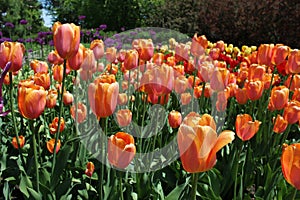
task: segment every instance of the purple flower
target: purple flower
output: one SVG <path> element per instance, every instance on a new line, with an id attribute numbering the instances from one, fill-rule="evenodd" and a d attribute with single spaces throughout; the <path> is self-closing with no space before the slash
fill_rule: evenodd
<path id="1" fill-rule="evenodd" d="M 121 27 L 121 31 L 125 31 L 125 27 Z"/>
<path id="2" fill-rule="evenodd" d="M 81 15 L 77 18 L 80 20 L 84 20 L 86 17 L 87 16 Z"/>
<path id="3" fill-rule="evenodd" d="M 107 26 L 106 24 L 102 24 L 98 27 L 102 30 L 104 30 L 108 27 Z"/>
<path id="4" fill-rule="evenodd" d="M 92 32 L 87 30 L 86 33 L 86 35 L 90 35 L 91 33 Z"/>
<path id="5" fill-rule="evenodd" d="M 105 46 L 111 47 L 115 42 L 113 39 L 109 38 L 107 38 L 104 42 Z"/>
<path id="6" fill-rule="evenodd" d="M 27 52 L 33 52 L 33 50 L 32 49 L 28 49 Z"/>
<path id="7" fill-rule="evenodd" d="M 55 41 L 51 40 L 48 42 L 49 46 L 54 46 L 54 42 Z"/>
<path id="8" fill-rule="evenodd" d="M 1 116 L 5 116 L 11 111 L 9 110 L 8 110 L 4 112 L 3 113 L 4 104 L 4 100 L 2 94 L 2 87 L 4 80 L 5 77 L 8 71 L 11 66 L 11 62 L 8 62 L 5 67 L 2 73 L 1 72 L 0 81 L 0 116 L 3 117 Z"/>
<path id="9" fill-rule="evenodd" d="M 3 35 L 3 34 L 0 30 L 0 37 L 4 36 Z"/>
<path id="10" fill-rule="evenodd" d="M 27 43 L 29 43 L 35 41 L 31 38 L 29 38 L 24 41 Z"/>
<path id="11" fill-rule="evenodd" d="M 5 26 L 10 28 L 14 28 L 14 24 L 10 22 L 6 22 L 5 25 Z"/>
<path id="12" fill-rule="evenodd" d="M 22 38 L 18 38 L 17 41 L 21 43 L 24 43 L 26 41 Z"/>
<path id="13" fill-rule="evenodd" d="M 21 20 L 20 21 L 21 26 L 22 25 L 26 25 L 28 23 L 27 20 L 23 19 Z"/>

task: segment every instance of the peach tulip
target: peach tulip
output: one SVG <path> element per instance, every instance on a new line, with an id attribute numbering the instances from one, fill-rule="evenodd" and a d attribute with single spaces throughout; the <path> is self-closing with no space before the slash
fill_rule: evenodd
<path id="1" fill-rule="evenodd" d="M 182 121 L 182 116 L 180 112 L 173 110 L 168 114 L 168 122 L 170 126 L 170 127 L 174 128 L 178 128 L 180 125 Z"/>
<path id="2" fill-rule="evenodd" d="M 207 171 L 214 167 L 217 161 L 216 157 L 216 153 L 222 148 L 226 145 L 234 140 L 234 132 L 230 131 L 224 131 L 218 135 L 215 129 L 210 126 L 206 124 L 200 126 L 199 122 L 201 118 L 199 114 L 191 112 L 193 113 L 188 114 L 179 128 L 178 132 L 177 139 L 180 155 L 180 157 L 183 167 L 187 172 L 194 173 Z"/>
<path id="3" fill-rule="evenodd" d="M 299 164 L 300 160 L 300 143 L 294 143 L 296 144 L 286 145 L 288 144 L 283 144 L 281 159 L 281 164 L 283 175 L 286 181 L 298 190 L 300 190 L 300 168 Z"/>
<path id="4" fill-rule="evenodd" d="M 116 114 L 116 118 L 119 126 L 121 127 L 125 127 L 129 125 L 131 123 L 132 117 L 132 112 L 128 109 L 120 109 L 122 110 L 118 110 Z"/>
<path id="5" fill-rule="evenodd" d="M 135 156 L 136 150 L 134 139 L 130 134 L 123 132 L 119 132 L 114 135 L 110 135 L 108 142 L 108 148 L 107 146 L 108 152 L 108 159 L 111 165 L 115 167 L 123 169 L 127 167 Z"/>
<path id="6" fill-rule="evenodd" d="M 237 115 L 235 124 L 236 132 L 237 136 L 243 141 L 249 140 L 258 132 L 261 122 L 257 120 L 253 121 L 251 116 L 248 114 L 240 114 L 238 115 Z"/>
<path id="7" fill-rule="evenodd" d="M 86 119 L 87 113 L 87 109 L 85 105 L 81 102 L 78 102 L 77 105 L 77 110 L 75 105 L 72 106 L 70 110 L 70 113 L 73 119 L 75 120 L 77 114 L 77 123 L 81 123 Z"/>
<path id="8" fill-rule="evenodd" d="M 30 63 L 30 65 L 31 69 L 35 72 L 33 73 L 48 73 L 48 66 L 47 62 L 43 61 L 36 60 L 32 60 Z"/>
<path id="9" fill-rule="evenodd" d="M 96 39 L 92 41 L 90 45 L 90 48 L 93 52 L 96 60 L 97 60 L 101 59 L 104 55 L 104 46 L 105 46 L 103 41 L 98 39 Z"/>
<path id="10" fill-rule="evenodd" d="M 52 28 L 53 34 L 53 38 L 54 46 L 59 56 L 64 59 L 68 59 L 77 53 L 80 43 L 80 27 L 72 23 L 61 24 L 60 22 L 55 22 Z"/>
<path id="11" fill-rule="evenodd" d="M 46 102 L 46 96 L 47 94 L 44 88 L 40 86 L 36 85 L 29 81 L 19 82 L 18 97 L 18 106 L 19 110 L 23 117 L 30 119 L 35 119 L 39 117 L 41 115 L 45 108 Z"/>
<path id="12" fill-rule="evenodd" d="M 25 47 L 22 43 L 16 42 L 10 42 L 6 41 L 0 44 L 0 68 L 4 69 L 4 68 L 8 62 L 11 62 L 11 66 L 9 70 L 9 72 L 15 72 L 21 69 L 23 62 L 23 58 L 25 51 Z"/>

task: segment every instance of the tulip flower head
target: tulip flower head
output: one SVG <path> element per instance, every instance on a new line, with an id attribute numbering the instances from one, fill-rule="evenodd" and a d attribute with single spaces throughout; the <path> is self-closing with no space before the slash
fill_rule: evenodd
<path id="1" fill-rule="evenodd" d="M 20 148 L 24 148 L 23 147 L 25 144 L 25 137 L 21 135 L 19 136 Z M 16 149 L 18 149 L 17 138 L 15 137 L 13 137 L 12 142 L 13 147 Z"/>
<path id="2" fill-rule="evenodd" d="M 286 181 L 298 190 L 300 190 L 300 164 L 299 166 L 300 158 L 300 143 L 295 143 L 297 144 L 286 145 L 288 144 L 283 144 L 281 159 L 281 163 L 283 175 Z"/>
<path id="3" fill-rule="evenodd" d="M 217 134 L 214 126 L 215 122 L 211 116 L 207 114 L 201 117 L 198 113 L 190 112 L 185 118 L 179 128 L 177 139 L 179 149 L 180 153 L 180 157 L 183 167 L 187 172 L 194 173 L 207 171 L 211 169 L 217 163 L 216 157 L 216 153 L 223 147 L 233 141 L 235 133 L 231 131 L 224 131 L 218 135 Z"/>
<path id="4" fill-rule="evenodd" d="M 242 140 L 244 141 L 249 140 L 258 132 L 261 122 L 257 120 L 253 121 L 251 116 L 247 114 L 241 114 L 237 115 L 235 124 L 236 132 L 237 136 Z"/>
<path id="5" fill-rule="evenodd" d="M 136 150 L 135 144 L 133 136 L 132 136 L 127 133 L 123 132 L 119 132 L 114 135 L 110 136 L 108 142 L 108 159 L 111 165 L 115 167 L 123 169 L 127 167 L 135 156 Z"/>
<path id="6" fill-rule="evenodd" d="M 85 174 L 90 177 L 91 177 L 94 172 L 95 168 L 94 164 L 92 163 L 94 162 L 88 162 L 86 166 Z"/>

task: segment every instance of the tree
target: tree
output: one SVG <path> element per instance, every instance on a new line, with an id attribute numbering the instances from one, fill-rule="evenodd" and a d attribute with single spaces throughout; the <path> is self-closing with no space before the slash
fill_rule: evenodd
<path id="1" fill-rule="evenodd" d="M 42 18 L 42 10 L 41 12 L 42 7 L 38 0 L 29 0 L 25 1 L 13 0 L 0 0 L 1 7 L 0 8 L 1 15 L 0 16 L 0 24 L 3 36 L 4 37 L 11 37 L 12 40 L 16 40 L 20 38 L 24 38 L 26 34 L 28 36 L 34 34 L 45 29 Z"/>

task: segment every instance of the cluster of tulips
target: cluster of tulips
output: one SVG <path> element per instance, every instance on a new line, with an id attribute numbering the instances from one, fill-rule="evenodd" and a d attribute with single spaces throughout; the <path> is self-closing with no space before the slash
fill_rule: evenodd
<path id="1" fill-rule="evenodd" d="M 195 34 L 190 43 L 181 43 L 171 38 L 166 45 L 156 46 L 151 39 L 133 39 L 131 48 L 118 50 L 112 46 L 105 46 L 103 40 L 93 40 L 89 46 L 80 43 L 80 27 L 73 24 L 63 24 L 56 22 L 53 26 L 53 39 L 55 49 L 49 53 L 47 61 L 34 60 L 30 61 L 31 70 L 26 78 L 18 81 L 17 101 L 20 118 L 27 120 L 30 131 L 19 132 L 13 98 L 14 77 L 18 78 L 24 64 L 23 59 L 25 48 L 23 44 L 16 42 L 2 42 L 0 48 L 0 66 L 2 70 L 0 82 L 0 113 L 2 117 L 9 116 L 14 125 L 9 134 L 13 135 L 11 142 L 14 148 L 18 149 L 22 165 L 26 166 L 22 149 L 26 143 L 26 137 L 31 134 L 35 161 L 35 190 L 40 193 L 39 180 L 39 161 L 38 156 L 41 143 L 37 131 L 46 118 L 53 120 L 47 124 L 46 148 L 52 156 L 51 173 L 55 173 L 58 155 L 65 142 L 92 126 L 101 126 L 107 137 L 107 160 L 113 168 L 125 170 L 134 160 L 136 153 L 142 151 L 145 141 L 131 133 L 133 122 L 144 127 L 149 120 L 146 110 L 152 105 L 159 104 L 167 110 L 167 124 L 162 132 L 175 133 L 182 166 L 185 171 L 193 174 L 192 183 L 191 198 L 196 199 L 199 172 L 206 172 L 216 166 L 219 151 L 230 143 L 239 139 L 242 143 L 239 148 L 239 153 L 251 146 L 247 141 L 253 140 L 257 133 L 261 134 L 255 141 L 262 145 L 276 134 L 276 145 L 282 145 L 281 164 L 283 175 L 287 182 L 300 191 L 300 143 L 286 144 L 289 133 L 293 127 L 298 128 L 300 121 L 300 51 L 281 44 L 262 44 L 258 48 L 254 46 L 238 48 L 220 41 L 213 43 L 208 41 L 206 37 Z M 173 137 L 161 134 L 162 141 L 156 143 L 158 136 L 151 139 L 152 150 L 163 147 Z M 86 165 L 85 173 L 89 178 L 94 175 L 95 165 L 89 160 Z M 9 100 L 6 105 L 2 94 L 3 89 L 9 90 Z M 234 199 L 236 196 L 238 171 L 234 179 Z M 217 125 L 223 120 L 229 120 L 224 126 L 228 131 Z M 72 116 L 72 122 L 76 128 L 66 122 L 68 116 Z M 63 134 L 67 128 L 75 133 L 68 135 Z M 104 177 L 104 165 L 98 175 Z M 101 184 L 98 195 L 102 197 L 103 189 Z M 72 81 L 72 85 L 65 85 L 68 78 Z M 3 111 L 8 104 L 11 110 Z M 219 117 L 226 112 L 227 117 Z M 3 83 L 11 87 L 2 87 Z M 51 71 L 47 65 L 51 63 Z M 77 127 L 83 125 L 83 130 Z M 43 122 L 39 122 L 43 115 Z M 45 116 L 46 111 L 49 116 Z"/>

